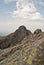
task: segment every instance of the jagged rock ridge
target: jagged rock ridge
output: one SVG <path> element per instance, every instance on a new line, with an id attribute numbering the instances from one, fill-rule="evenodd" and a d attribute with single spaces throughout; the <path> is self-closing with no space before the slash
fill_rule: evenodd
<path id="1" fill-rule="evenodd" d="M 24 36 L 26 37 L 24 38 L 20 41 L 18 41 L 20 42 L 16 44 L 18 45 L 13 44 L 15 45 L 4 49 L 0 49 L 0 65 L 44 65 L 44 32 L 40 31 L 40 32 L 36 34 L 34 32 L 32 35 L 32 33 L 28 35 Z M 11 37 L 15 35 L 13 33 L 7 36 L 10 38 Z M 23 30 L 22 29 L 22 25 L 20 28 L 21 30 L 20 31 L 22 30 L 23 31 L 25 28 L 23 26 Z M 36 30 L 36 32 L 38 31 L 40 30 Z M 15 33 L 15 32 L 14 31 L 14 33 Z M 11 39 L 9 39 L 9 40 L 10 40 Z M 21 32 L 20 32 L 20 33 L 21 33 Z"/>
<path id="2" fill-rule="evenodd" d="M 26 36 L 27 38 L 27 36 L 32 34 L 31 31 L 27 30 L 25 26 L 21 25 L 23 26 L 18 27 L 20 28 L 18 29 L 13 33 L 7 36 L 2 40 L 0 40 L 0 49 L 3 49 L 17 44 L 18 42 L 19 44 L 21 40 L 22 41 Z"/>

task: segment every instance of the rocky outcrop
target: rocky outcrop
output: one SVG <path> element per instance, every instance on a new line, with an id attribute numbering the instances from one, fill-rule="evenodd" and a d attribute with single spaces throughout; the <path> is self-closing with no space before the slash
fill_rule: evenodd
<path id="1" fill-rule="evenodd" d="M 21 26 L 13 33 L 7 36 L 2 40 L 0 40 L 0 49 L 8 48 L 8 47 L 18 44 L 16 43 L 20 43 L 23 39 L 29 35 L 32 35 L 31 31 L 27 30 L 25 26 L 21 25 L 23 26 Z"/>
<path id="2" fill-rule="evenodd" d="M 42 33 L 42 30 L 40 29 L 38 29 L 34 31 L 34 34 L 37 34 Z"/>

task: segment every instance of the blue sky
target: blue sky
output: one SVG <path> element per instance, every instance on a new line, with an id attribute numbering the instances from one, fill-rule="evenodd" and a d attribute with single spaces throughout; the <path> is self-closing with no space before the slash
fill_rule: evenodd
<path id="1" fill-rule="evenodd" d="M 10 16 L 9 12 L 11 12 L 15 10 L 16 8 L 15 2 L 6 3 L 2 0 L 0 2 L 0 19 L 1 17 L 0 21 L 2 22 L 6 22 L 9 18 L 10 19 L 11 16 Z"/>
<path id="2" fill-rule="evenodd" d="M 20 25 L 24 25 L 28 28 L 26 29 L 29 29 L 33 32 L 35 29 L 40 28 L 44 31 L 44 26 L 43 28 L 44 24 L 44 0 L 0 0 L 0 33 L 6 33 L 5 34 L 5 35 L 15 31 Z M 0 35 L 1 35 L 2 34 L 0 34 Z"/>

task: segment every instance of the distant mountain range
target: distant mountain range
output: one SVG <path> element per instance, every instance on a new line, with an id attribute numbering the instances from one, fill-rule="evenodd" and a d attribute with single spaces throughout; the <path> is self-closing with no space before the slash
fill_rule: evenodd
<path id="1" fill-rule="evenodd" d="M 5 33 L 0 32 L 0 36 L 6 35 L 5 34 Z"/>
<path id="2" fill-rule="evenodd" d="M 15 32 L 10 34 L 6 36 L 0 37 L 0 65 L 44 65 L 44 31 L 43 33 L 41 29 L 39 29 L 35 30 L 33 34 L 30 30 L 27 30 L 25 26 L 24 27 L 23 25 L 19 27 Z"/>

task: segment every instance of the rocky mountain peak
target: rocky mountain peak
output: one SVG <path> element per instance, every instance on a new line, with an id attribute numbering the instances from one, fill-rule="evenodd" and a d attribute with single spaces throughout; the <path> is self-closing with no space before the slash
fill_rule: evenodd
<path id="1" fill-rule="evenodd" d="M 15 45 L 19 43 L 26 37 L 27 37 L 27 36 L 32 34 L 31 31 L 27 30 L 25 26 L 21 25 L 23 26 L 21 26 L 13 33 L 12 33 L 4 38 L 4 39 L 0 41 L 0 47 L 1 49 L 10 47 L 11 46 Z"/>
<path id="2" fill-rule="evenodd" d="M 21 30 L 26 30 L 26 27 L 23 25 L 18 28 Z"/>
<path id="3" fill-rule="evenodd" d="M 25 37 L 32 34 L 32 32 L 26 29 L 27 28 L 23 25 L 21 26 L 13 33 L 15 36 L 24 38 Z"/>
<path id="4" fill-rule="evenodd" d="M 38 34 L 42 32 L 42 30 L 40 29 L 36 29 L 38 30 L 35 30 L 34 34 Z"/>

